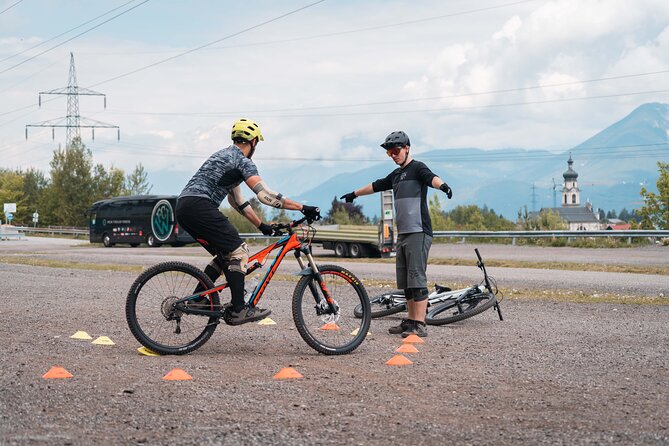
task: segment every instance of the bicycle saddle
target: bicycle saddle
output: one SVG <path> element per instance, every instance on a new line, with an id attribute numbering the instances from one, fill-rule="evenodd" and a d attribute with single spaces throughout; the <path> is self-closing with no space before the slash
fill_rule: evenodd
<path id="1" fill-rule="evenodd" d="M 449 292 L 453 290 L 449 287 L 440 285 L 435 283 L 435 288 L 438 293 Z"/>

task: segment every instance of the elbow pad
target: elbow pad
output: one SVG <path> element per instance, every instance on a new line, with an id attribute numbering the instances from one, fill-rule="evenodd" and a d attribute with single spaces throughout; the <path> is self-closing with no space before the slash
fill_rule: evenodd
<path id="1" fill-rule="evenodd" d="M 285 197 L 281 194 L 273 191 L 269 189 L 263 181 L 260 181 L 252 188 L 253 192 L 257 194 L 258 200 L 264 204 L 277 208 L 282 208 L 285 201 Z"/>

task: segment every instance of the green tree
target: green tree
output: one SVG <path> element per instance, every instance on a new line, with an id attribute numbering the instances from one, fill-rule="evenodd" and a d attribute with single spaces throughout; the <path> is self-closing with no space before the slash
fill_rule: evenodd
<path id="1" fill-rule="evenodd" d="M 43 219 L 44 223 L 49 224 L 73 226 L 84 226 L 86 222 L 84 215 L 92 203 L 96 190 L 91 173 L 92 169 L 92 154 L 77 137 L 66 150 L 57 149 L 50 164 L 51 168 L 51 181 L 45 192 L 45 197 Z"/>
<path id="2" fill-rule="evenodd" d="M 369 219 L 364 214 L 362 211 L 362 206 L 351 203 L 347 203 L 343 201 L 339 201 L 335 196 L 331 204 L 331 207 L 324 219 L 324 223 L 329 224 L 340 224 L 361 225 L 365 225 L 370 223 Z"/>
<path id="3" fill-rule="evenodd" d="M 128 195 L 138 195 L 149 194 L 152 189 L 152 185 L 148 181 L 148 175 L 141 163 L 135 167 L 133 172 L 127 175 L 124 189 L 124 193 Z"/>
<path id="4" fill-rule="evenodd" d="M 44 192 L 48 186 L 49 183 L 43 172 L 32 168 L 24 173 L 24 185 L 23 192 L 25 196 L 26 204 L 24 222 L 28 222 L 32 221 L 32 214 L 35 212 L 41 212 L 44 200 Z"/>
<path id="5" fill-rule="evenodd" d="M 527 208 L 525 205 L 518 213 L 518 219 L 517 223 L 520 228 L 524 230 L 561 230 L 568 229 L 568 224 L 563 220 L 561 218 L 558 212 L 555 212 L 550 209 L 543 209 L 537 214 L 529 214 Z"/>
<path id="6" fill-rule="evenodd" d="M 659 172 L 659 177 L 656 184 L 658 192 L 656 193 L 648 191 L 645 187 L 642 187 L 640 193 L 644 200 L 644 204 L 638 213 L 641 217 L 641 227 L 644 229 L 669 229 L 669 162 L 658 162 Z"/>
<path id="7" fill-rule="evenodd" d="M 19 223 L 23 224 L 27 223 L 23 219 L 20 212 L 27 208 L 25 195 L 23 191 L 24 185 L 24 178 L 21 172 L 4 169 L 0 169 L 0 203 L 16 203 L 17 212 L 12 216 L 14 217 L 13 222 L 15 224 Z M 5 217 L 2 213 L 2 220 L 5 221 Z"/>
<path id="8" fill-rule="evenodd" d="M 428 203 L 430 217 L 432 225 L 433 230 L 440 231 L 453 230 L 454 228 L 453 222 L 449 219 L 446 213 L 442 210 L 441 203 L 437 194 L 433 194 Z"/>
<path id="9" fill-rule="evenodd" d="M 108 172 L 103 165 L 97 164 L 93 171 L 93 178 L 92 180 L 94 192 L 93 201 L 124 195 L 124 191 L 125 179 L 123 170 L 111 166 Z"/>
<path id="10" fill-rule="evenodd" d="M 475 205 L 463 206 L 465 205 L 459 205 L 447 214 L 453 222 L 456 230 L 469 230 L 474 231 L 485 230 L 483 219 L 483 216 L 479 207 Z"/>

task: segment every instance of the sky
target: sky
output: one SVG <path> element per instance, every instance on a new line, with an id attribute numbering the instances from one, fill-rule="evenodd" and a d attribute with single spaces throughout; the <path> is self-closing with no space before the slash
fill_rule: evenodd
<path id="1" fill-rule="evenodd" d="M 68 87 L 70 53 L 74 54 L 78 87 L 106 94 L 106 109 L 101 96 L 79 96 L 80 117 L 120 126 L 120 141 L 114 129 L 97 129 L 94 141 L 90 129 L 80 129 L 83 141 L 93 154 L 93 162 L 130 171 L 140 162 L 151 172 L 193 171 L 214 151 L 229 144 L 230 125 L 240 116 L 258 121 L 265 138 L 253 159 L 259 166 L 312 168 L 324 173 L 354 171 L 385 157 L 379 146 L 389 132 L 401 129 L 409 133 L 414 154 L 429 150 L 467 147 L 540 149 L 561 152 L 580 143 L 646 102 L 669 102 L 669 3 L 665 0 L 563 0 L 545 1 L 477 0 L 368 0 L 207 1 L 139 0 L 100 1 L 0 0 L 0 168 L 48 170 L 54 149 L 65 144 L 66 129 L 35 127 L 25 127 L 67 115 L 66 95 L 43 95 L 38 107 L 38 93 Z"/>

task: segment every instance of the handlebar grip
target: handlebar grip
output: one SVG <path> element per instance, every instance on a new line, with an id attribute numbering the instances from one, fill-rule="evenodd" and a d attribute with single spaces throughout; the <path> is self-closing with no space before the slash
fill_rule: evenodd
<path id="1" fill-rule="evenodd" d="M 478 248 L 475 248 L 475 252 L 478 258 L 478 260 L 482 262 L 482 259 L 479 252 Z"/>

